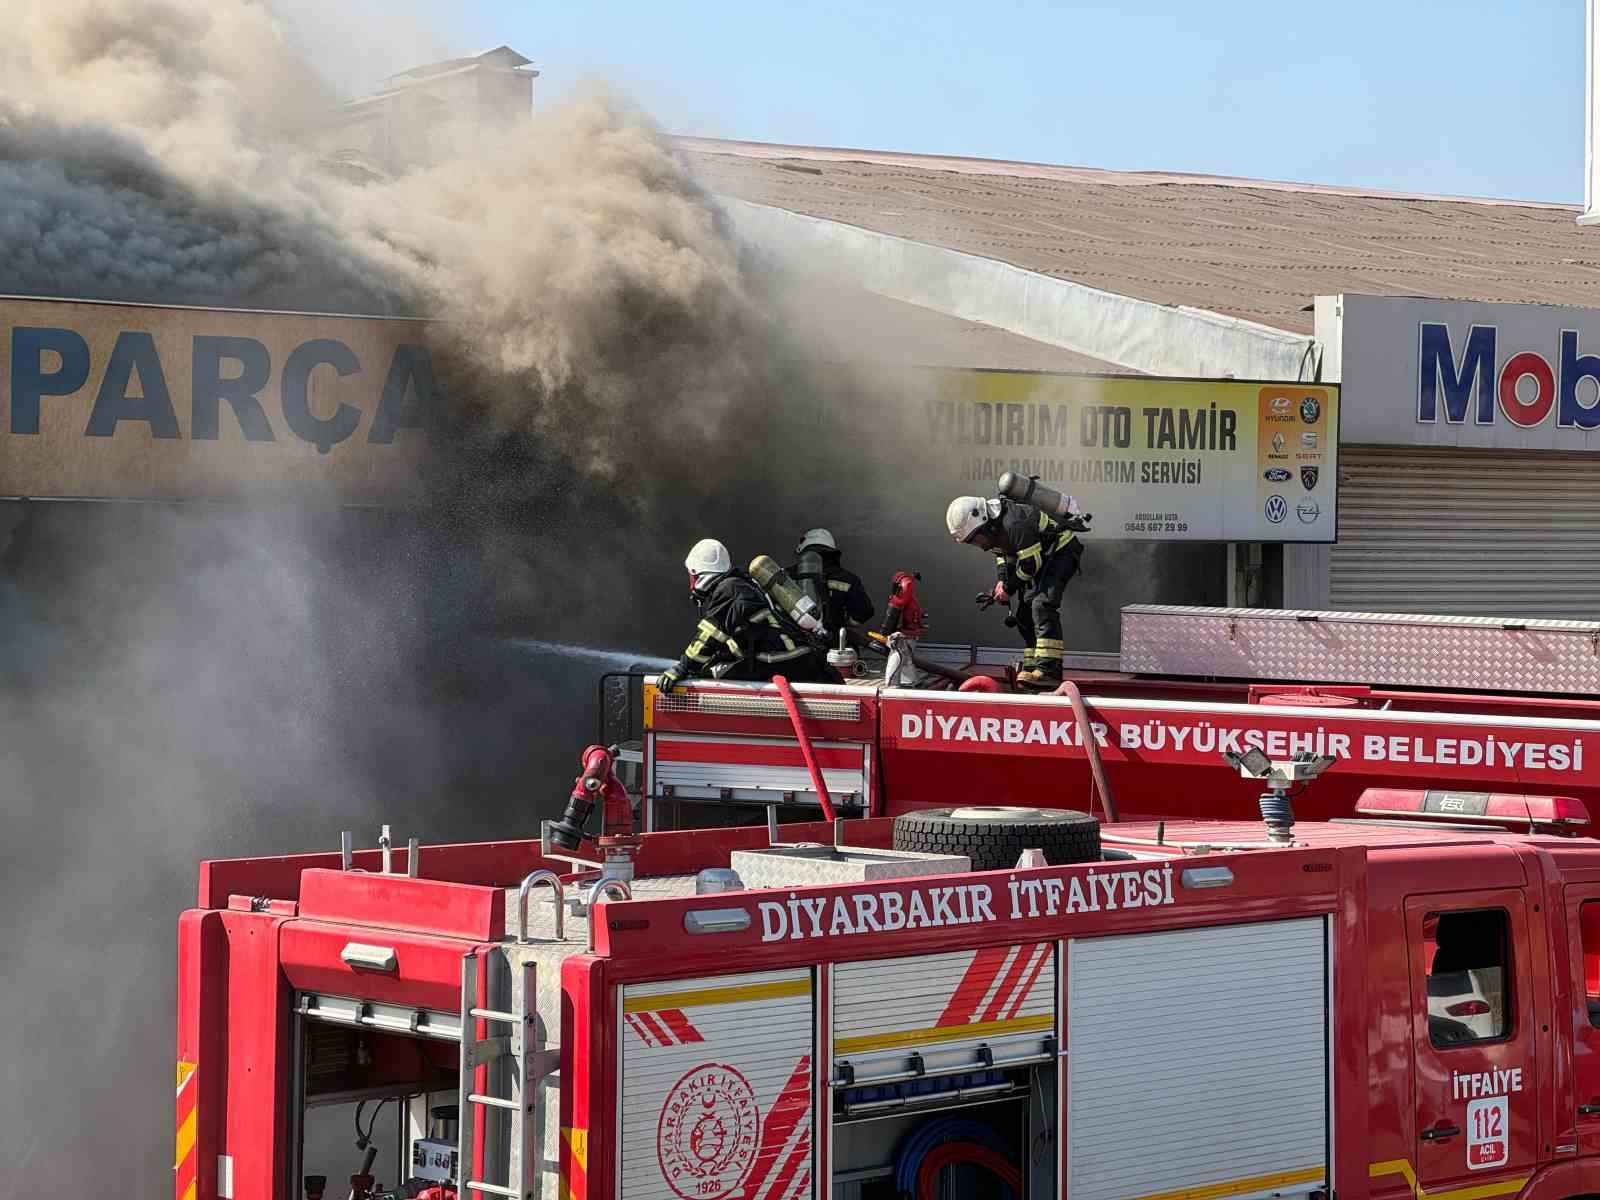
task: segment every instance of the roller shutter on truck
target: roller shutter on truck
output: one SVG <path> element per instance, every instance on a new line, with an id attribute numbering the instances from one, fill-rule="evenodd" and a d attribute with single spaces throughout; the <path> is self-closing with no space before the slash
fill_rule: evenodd
<path id="1" fill-rule="evenodd" d="M 1227 1200 L 1300 1195 L 1328 1186 L 1329 1039 L 1327 952 L 1323 917 L 1079 940 L 1070 942 L 1067 989 L 1068 1195 L 1074 1200 L 1128 1200 L 1184 1194 Z"/>
<path id="2" fill-rule="evenodd" d="M 805 969 L 628 985 L 620 991 L 620 1087 L 623 1128 L 619 1168 L 622 1200 L 800 1200 L 813 1195 L 812 1058 L 815 1022 L 811 971 Z"/>
<path id="3" fill-rule="evenodd" d="M 859 1084 L 906 1074 L 913 1054 L 927 1074 L 944 1072 L 1037 1060 L 1056 1035 L 1056 953 L 1054 943 L 1031 943 L 1026 945 L 987 947 L 978 950 L 842 964 L 835 968 L 833 980 L 833 1052 L 835 1076 Z"/>

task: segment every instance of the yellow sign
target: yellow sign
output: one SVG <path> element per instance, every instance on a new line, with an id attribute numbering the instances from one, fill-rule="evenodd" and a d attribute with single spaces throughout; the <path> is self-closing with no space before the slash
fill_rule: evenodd
<path id="1" fill-rule="evenodd" d="M 921 428 L 902 417 L 902 432 L 948 494 L 992 494 L 997 479 L 1007 471 L 1036 476 L 1054 489 L 1074 495 L 1094 518 L 1094 534 L 1125 539 L 1332 542 L 1336 528 L 1338 389 L 1332 385 L 938 370 L 928 372 L 913 393 L 921 398 Z"/>
<path id="2" fill-rule="evenodd" d="M 0 495 L 161 500 L 318 493 L 347 504 L 401 502 L 414 492 L 438 392 L 421 321 L 0 298 Z"/>

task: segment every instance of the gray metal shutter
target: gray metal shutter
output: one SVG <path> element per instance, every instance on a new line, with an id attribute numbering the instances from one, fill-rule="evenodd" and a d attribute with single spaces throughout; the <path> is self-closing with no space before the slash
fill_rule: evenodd
<path id="1" fill-rule="evenodd" d="M 1128 1200 L 1196 1189 L 1219 1200 L 1306 1193 L 1328 1184 L 1328 1061 L 1325 923 L 1321 917 L 1286 921 L 1079 940 L 1069 943 L 1067 1040 L 1068 1078 L 1068 1189 L 1071 1200 Z"/>
<path id="2" fill-rule="evenodd" d="M 856 1083 L 906 1076 L 912 1054 L 922 1056 L 922 1071 L 933 1074 L 977 1069 L 987 1064 L 979 1049 L 986 1046 L 995 1065 L 1038 1059 L 1056 1032 L 1056 956 L 1054 943 L 1030 944 L 844 964 L 835 967 L 833 993 L 835 1072 L 848 1061 Z"/>
<path id="3" fill-rule="evenodd" d="M 620 1167 L 622 1200 L 681 1200 L 685 1197 L 730 1195 L 741 1190 L 765 1200 L 800 1200 L 813 1195 L 812 1064 L 815 1028 L 811 971 L 800 969 L 625 986 L 620 1001 L 622 1145 Z"/>
<path id="4" fill-rule="evenodd" d="M 1504 453 L 1443 450 L 1341 448 L 1338 542 L 1330 550 L 1330 607 L 1367 612 L 1414 612 L 1515 617 L 1600 619 L 1600 456 L 1538 452 Z"/>

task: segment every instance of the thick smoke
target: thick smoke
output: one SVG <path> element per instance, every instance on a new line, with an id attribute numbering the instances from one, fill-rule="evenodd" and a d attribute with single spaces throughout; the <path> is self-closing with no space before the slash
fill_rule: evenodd
<path id="1" fill-rule="evenodd" d="M 75 1195 L 106 1186 L 154 1198 L 170 1189 L 175 917 L 191 899 L 200 857 L 331 848 L 341 827 L 372 835 L 379 820 L 430 841 L 532 833 L 592 728 L 594 661 L 474 637 L 483 632 L 657 646 L 689 616 L 659 602 L 689 541 L 714 528 L 736 543 L 755 506 L 729 484 L 758 475 L 773 438 L 765 416 L 797 381 L 760 293 L 715 207 L 644 114 L 599 86 L 498 140 L 463 139 L 464 152 L 405 178 L 358 181 L 324 162 L 307 137 L 336 101 L 299 47 L 320 37 L 307 3 L 293 26 L 253 0 L 12 0 L 0 56 L 0 293 L 165 303 L 420 315 L 435 318 L 450 421 L 426 506 L 406 514 L 352 513 L 315 502 L 273 508 L 28 504 L 0 505 L 0 777 L 8 796 L 3 1054 L 12 1069 L 0 1116 L 10 1154 L 0 1197 L 48 1186 Z M 766 503 L 761 522 L 792 523 Z"/>

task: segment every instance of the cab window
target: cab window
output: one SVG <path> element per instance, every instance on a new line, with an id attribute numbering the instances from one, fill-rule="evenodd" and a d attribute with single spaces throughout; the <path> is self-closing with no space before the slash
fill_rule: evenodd
<path id="1" fill-rule="evenodd" d="M 1580 907 L 1580 918 L 1584 987 L 1590 1025 L 1600 1029 L 1600 901 L 1586 901 Z"/>
<path id="2" fill-rule="evenodd" d="M 1445 1048 L 1497 1040 L 1508 1036 L 1510 960 L 1507 912 L 1501 909 L 1432 912 L 1424 919 L 1424 960 L 1426 967 L 1430 1042 L 1436 1047 Z"/>

